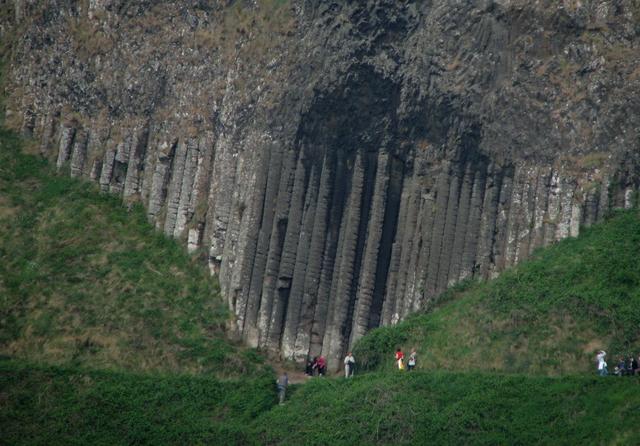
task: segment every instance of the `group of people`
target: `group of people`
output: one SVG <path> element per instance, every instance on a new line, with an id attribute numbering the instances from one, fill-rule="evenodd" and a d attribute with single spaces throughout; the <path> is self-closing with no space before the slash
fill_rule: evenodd
<path id="1" fill-rule="evenodd" d="M 307 359 L 305 370 L 305 374 L 308 376 L 324 376 L 326 373 L 326 361 L 322 355 L 320 356 Z M 355 370 L 355 359 L 352 352 L 348 352 L 344 360 L 344 369 L 346 378 L 353 377 Z"/>
<path id="2" fill-rule="evenodd" d="M 620 357 L 618 362 L 614 369 L 613 374 L 616 376 L 629 376 L 640 375 L 640 366 L 639 368 L 640 357 L 634 358 L 631 354 L 627 357 Z M 607 353 L 603 350 L 600 350 L 596 356 L 597 369 L 600 376 L 607 376 L 609 373 L 606 358 Z"/>
<path id="3" fill-rule="evenodd" d="M 305 367 L 305 374 L 310 377 L 315 376 L 325 376 L 327 364 L 325 357 L 321 355 L 312 358 L 308 358 Z M 405 359 L 405 355 L 399 347 L 395 354 L 395 359 L 398 369 L 411 371 L 415 368 L 417 361 L 417 355 L 415 347 L 409 355 L 406 367 L 404 363 Z M 287 388 L 289 383 L 288 374 L 285 371 L 276 381 L 278 392 L 278 396 L 280 404 L 284 403 Z M 353 377 L 355 372 L 356 362 L 352 352 L 348 352 L 344 359 L 344 368 L 345 378 L 349 378 Z"/>
<path id="4" fill-rule="evenodd" d="M 405 357 L 404 353 L 402 352 L 401 348 L 397 348 L 395 355 L 395 359 L 398 370 L 405 370 L 410 371 L 414 369 L 416 365 L 417 361 L 417 353 L 415 348 L 413 348 L 409 356 L 406 367 L 404 363 Z"/>
<path id="5" fill-rule="evenodd" d="M 326 373 L 326 359 L 321 355 L 316 357 L 310 358 L 307 359 L 305 370 L 305 374 L 308 376 L 324 376 Z"/>

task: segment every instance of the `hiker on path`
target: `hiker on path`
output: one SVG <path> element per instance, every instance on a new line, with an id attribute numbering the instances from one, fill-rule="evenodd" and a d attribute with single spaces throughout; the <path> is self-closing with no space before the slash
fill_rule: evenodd
<path id="1" fill-rule="evenodd" d="M 627 374 L 630 376 L 636 375 L 638 367 L 638 363 L 636 359 L 633 355 L 629 355 L 627 361 Z"/>
<path id="2" fill-rule="evenodd" d="M 352 354 L 352 352 L 348 352 L 348 353 L 344 360 L 345 370 L 345 378 L 353 377 L 354 373 L 355 365 L 355 360 Z"/>
<path id="3" fill-rule="evenodd" d="M 278 390 L 279 404 L 284 404 L 284 402 L 286 394 L 286 390 L 288 386 L 288 376 L 286 372 L 284 372 L 276 381 Z"/>
<path id="4" fill-rule="evenodd" d="M 326 371 L 326 362 L 325 358 L 322 355 L 317 358 L 316 363 L 316 367 L 318 371 L 318 375 L 323 377 Z"/>
<path id="5" fill-rule="evenodd" d="M 596 356 L 598 374 L 601 376 L 607 376 L 608 373 L 607 368 L 607 364 L 605 360 L 606 354 L 605 350 L 600 350 Z"/>
<path id="6" fill-rule="evenodd" d="M 307 360 L 305 370 L 305 374 L 309 376 L 313 376 L 314 372 L 314 369 L 316 358 L 313 358 L 313 359 L 309 357 Z"/>
<path id="7" fill-rule="evenodd" d="M 407 365 L 407 370 L 410 371 L 416 366 L 417 356 L 416 350 L 417 349 L 413 348 L 409 356 L 409 357 Z"/>
<path id="8" fill-rule="evenodd" d="M 399 370 L 404 370 L 404 354 L 401 349 L 402 348 L 398 348 L 395 355 L 395 359 Z"/>

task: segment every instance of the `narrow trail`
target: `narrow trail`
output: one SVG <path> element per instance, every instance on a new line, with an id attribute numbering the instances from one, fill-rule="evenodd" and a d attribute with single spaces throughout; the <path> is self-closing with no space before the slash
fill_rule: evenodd
<path id="1" fill-rule="evenodd" d="M 293 370 L 289 367 L 285 367 L 281 364 L 272 364 L 272 365 L 278 377 L 284 372 L 287 372 L 290 384 L 302 384 L 306 382 L 313 377 L 307 375 L 302 371 L 297 370 Z"/>
<path id="2" fill-rule="evenodd" d="M 318 379 L 318 376 L 310 376 L 305 374 L 303 368 L 303 364 L 296 365 L 272 360 L 268 363 L 272 366 L 278 377 L 285 372 L 288 374 L 289 382 L 291 384 L 303 384 L 313 379 Z M 341 372 L 336 372 L 334 373 L 328 373 L 324 376 L 327 378 L 334 378 L 345 375 Z"/>

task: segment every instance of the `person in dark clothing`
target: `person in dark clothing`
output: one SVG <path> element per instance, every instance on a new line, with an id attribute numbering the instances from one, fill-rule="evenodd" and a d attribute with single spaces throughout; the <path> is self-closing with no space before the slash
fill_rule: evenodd
<path id="1" fill-rule="evenodd" d="M 305 370 L 305 374 L 309 376 L 313 376 L 314 370 L 315 357 L 313 359 L 309 357 L 307 360 Z"/>
<path id="2" fill-rule="evenodd" d="M 627 375 L 632 376 L 636 374 L 636 369 L 637 371 L 638 365 L 637 360 L 631 355 L 629 355 L 627 359 L 627 366 L 626 364 Z"/>

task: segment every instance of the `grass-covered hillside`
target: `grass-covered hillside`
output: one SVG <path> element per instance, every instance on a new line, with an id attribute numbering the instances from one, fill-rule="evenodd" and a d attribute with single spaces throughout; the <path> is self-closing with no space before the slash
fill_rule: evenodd
<path id="1" fill-rule="evenodd" d="M 17 446 L 54 445 L 180 445 L 241 445 L 253 441 L 248 426 L 255 417 L 271 408 L 276 400 L 273 381 L 270 376 L 239 381 L 219 380 L 206 376 L 171 374 L 136 374 L 124 372 L 90 370 L 34 365 L 0 360 L 0 444 Z"/>
<path id="2" fill-rule="evenodd" d="M 349 380 L 317 380 L 303 386 L 288 404 L 265 413 L 254 425 L 255 437 L 260 444 L 311 445 L 372 445 L 376 444 L 397 445 L 530 445 L 534 444 L 567 445 L 637 444 L 640 433 L 640 394 L 637 380 L 629 378 L 564 377 L 560 378 L 475 373 L 431 372 L 372 373 Z"/>
<path id="3" fill-rule="evenodd" d="M 637 211 L 620 211 L 605 222 L 584 230 L 580 237 L 566 240 L 536 253 L 532 259 L 502 274 L 498 279 L 485 283 L 468 283 L 451 290 L 432 312 L 414 316 L 396 326 L 376 330 L 362 339 L 355 349 L 356 358 L 370 369 L 391 368 L 395 349 L 400 347 L 407 351 L 414 347 L 418 350 L 419 366 L 424 369 L 475 370 L 553 374 L 593 372 L 595 351 L 602 348 L 608 352 L 610 365 L 620 355 L 640 355 L 640 218 Z"/>
<path id="4" fill-rule="evenodd" d="M 292 445 L 409 445 L 413 444 L 552 445 L 635 445 L 640 434 L 640 394 L 637 380 L 632 378 L 558 377 L 441 372 L 377 373 L 359 376 L 349 380 L 317 378 L 297 387 L 283 407 L 276 405 L 273 381 L 267 377 L 235 381 L 223 381 L 192 375 L 155 375 L 36 366 L 0 361 L 0 444 L 23 445 L 118 445 L 133 444 Z"/>
<path id="5" fill-rule="evenodd" d="M 214 280 L 175 243 L 153 232 L 141 209 L 126 210 L 117 200 L 98 193 L 93 186 L 57 173 L 37 157 L 22 154 L 18 139 L 0 130 L 0 445 L 147 445 L 204 444 L 224 445 L 515 444 L 590 444 L 635 445 L 640 437 L 640 378 L 593 377 L 593 353 L 600 347 L 614 353 L 637 352 L 640 316 L 640 222 L 636 212 L 623 212 L 580 236 L 539 252 L 534 259 L 486 284 L 470 283 L 449 292 L 430 313 L 417 315 L 394 327 L 375 330 L 363 338 L 355 350 L 359 368 L 355 378 L 317 378 L 289 388 L 286 404 L 277 405 L 274 375 L 256 352 L 226 340 L 224 327 L 230 320 Z M 419 368 L 411 373 L 392 369 L 395 347 L 418 347 Z"/>
<path id="6" fill-rule="evenodd" d="M 225 339 L 224 328 L 230 317 L 220 296 L 217 284 L 202 265 L 188 256 L 175 242 L 155 233 L 141 209 L 126 210 L 115 198 L 97 192 L 93 185 L 55 173 L 42 159 L 20 153 L 20 141 L 3 130 L 0 139 L 0 355 L 53 364 L 139 371 L 179 371 L 183 373 L 211 373 L 218 376 L 235 375 L 257 371 L 260 360 L 254 351 L 236 347 Z"/>

